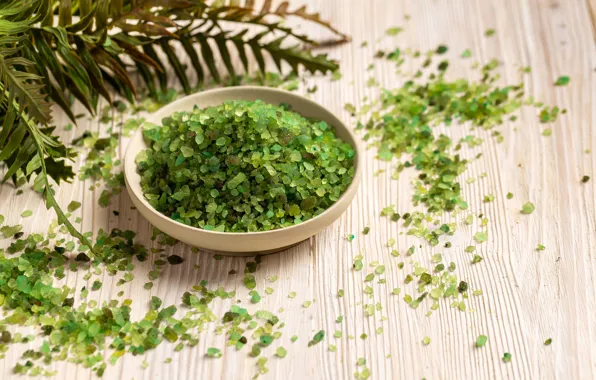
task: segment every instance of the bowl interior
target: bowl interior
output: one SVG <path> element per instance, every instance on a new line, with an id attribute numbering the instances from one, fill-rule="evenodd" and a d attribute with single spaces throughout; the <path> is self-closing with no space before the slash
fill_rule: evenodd
<path id="1" fill-rule="evenodd" d="M 139 152 L 147 148 L 142 133 L 142 127 L 137 131 L 129 143 L 125 156 L 124 164 L 126 184 L 132 198 L 148 208 L 152 213 L 152 217 L 160 217 L 182 229 L 192 229 L 193 233 L 205 236 L 210 235 L 224 235 L 229 238 L 244 237 L 251 235 L 264 234 L 268 237 L 280 231 L 286 231 L 306 226 L 340 205 L 342 198 L 349 194 L 351 200 L 355 194 L 361 175 L 361 154 L 355 137 L 342 121 L 323 107 L 313 101 L 289 92 L 277 89 L 253 86 L 242 86 L 205 91 L 182 98 L 162 108 L 148 117 L 147 121 L 160 125 L 163 118 L 168 116 L 175 112 L 192 110 L 195 105 L 201 108 L 218 105 L 228 100 L 246 100 L 250 101 L 259 100 L 273 104 L 288 103 L 292 110 L 306 117 L 310 117 L 325 121 L 334 128 L 338 136 L 353 147 L 356 153 L 354 158 L 355 174 L 352 182 L 338 201 L 318 216 L 293 226 L 267 231 L 237 233 L 210 231 L 186 225 L 173 220 L 155 210 L 145 199 L 140 184 L 140 176 L 136 169 L 135 158 Z M 286 245 L 284 241 L 279 241 L 279 247 Z"/>

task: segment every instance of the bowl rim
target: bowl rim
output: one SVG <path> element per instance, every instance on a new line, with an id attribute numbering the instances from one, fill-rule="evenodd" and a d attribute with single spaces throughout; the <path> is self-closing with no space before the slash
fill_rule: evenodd
<path id="1" fill-rule="evenodd" d="M 192 97 L 206 97 L 217 94 L 249 90 L 259 92 L 280 93 L 290 97 L 298 98 L 309 106 L 319 108 L 328 113 L 340 122 L 340 127 L 344 129 L 354 143 L 356 163 L 354 176 L 350 184 L 337 200 L 328 208 L 318 215 L 300 223 L 289 226 L 266 231 L 224 232 L 209 230 L 185 224 L 172 219 L 156 210 L 145 198 L 139 185 L 138 189 L 130 185 L 130 180 L 134 174 L 139 175 L 136 171 L 137 167 L 132 151 L 134 150 L 133 142 L 143 130 L 142 123 L 129 141 L 126 150 L 124 160 L 124 175 L 127 189 L 135 194 L 136 198 L 155 215 L 181 228 L 189 228 L 199 233 L 205 233 L 220 236 L 256 236 L 271 235 L 282 231 L 286 232 L 292 229 L 299 228 L 314 223 L 324 215 L 330 213 L 343 206 L 341 200 L 347 195 L 353 192 L 356 194 L 363 168 L 363 156 L 359 141 L 353 131 L 334 113 L 322 105 L 302 95 L 276 88 L 247 85 L 212 89 L 202 91 L 184 96 L 168 104 L 146 117 L 145 122 L 161 123 L 161 119 L 156 122 L 157 115 L 161 112 L 169 111 L 169 115 L 183 110 L 176 110 L 177 106 Z M 129 173 L 129 163 L 135 174 Z M 333 125 L 334 130 L 339 127 Z M 142 136 L 140 140 L 144 143 Z"/>

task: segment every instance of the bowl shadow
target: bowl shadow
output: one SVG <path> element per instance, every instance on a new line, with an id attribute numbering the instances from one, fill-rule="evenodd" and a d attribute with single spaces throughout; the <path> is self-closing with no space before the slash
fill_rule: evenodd
<path id="1" fill-rule="evenodd" d="M 197 249 L 179 241 L 173 245 L 160 244 L 161 238 L 152 239 L 152 226 L 134 206 L 127 191 L 123 189 L 120 193 L 112 196 L 108 216 L 108 231 L 117 228 L 123 230 L 131 230 L 136 232 L 135 243 L 145 246 L 149 252 L 147 260 L 142 262 L 133 258 L 134 267 L 134 277 L 132 289 L 142 291 L 143 285 L 149 280 L 149 272 L 157 269 L 161 271 L 159 278 L 153 281 L 157 287 L 152 288 L 159 293 L 165 292 L 169 296 L 174 296 L 169 291 L 176 289 L 188 290 L 202 282 L 206 282 L 206 286 L 211 289 L 223 286 L 227 291 L 236 290 L 243 287 L 243 275 L 247 263 L 255 260 L 256 255 L 262 258 L 258 271 L 255 275 L 259 279 L 261 270 L 266 273 L 269 266 L 276 267 L 275 271 L 283 270 L 285 265 L 295 261 L 294 256 L 303 254 L 312 250 L 312 241 L 313 237 L 287 247 L 269 252 L 240 256 L 235 253 L 232 257 L 223 252 L 215 252 L 199 248 Z M 178 255 L 185 261 L 176 265 L 168 264 L 157 266 L 154 261 L 159 259 L 167 261 L 167 256 Z M 115 216 L 111 211 L 119 207 L 119 215 Z M 269 260 L 268 257 L 275 257 L 275 260 Z M 182 298 L 182 293 L 177 296 Z"/>

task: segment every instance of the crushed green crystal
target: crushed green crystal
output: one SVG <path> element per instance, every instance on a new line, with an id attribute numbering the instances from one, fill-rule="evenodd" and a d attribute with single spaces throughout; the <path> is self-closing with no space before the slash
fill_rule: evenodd
<path id="1" fill-rule="evenodd" d="M 522 206 L 521 213 L 524 214 L 531 214 L 535 209 L 535 207 L 533 203 L 531 202 L 527 202 L 523 205 Z"/>
<path id="2" fill-rule="evenodd" d="M 512 356 L 511 354 L 506 352 L 506 353 L 503 354 L 503 359 L 502 357 L 503 362 L 507 363 L 511 362 Z"/>
<path id="3" fill-rule="evenodd" d="M 323 330 L 319 330 L 314 336 L 312 340 L 308 342 L 308 347 L 310 347 L 317 344 L 323 340 L 325 336 L 325 331 Z"/>

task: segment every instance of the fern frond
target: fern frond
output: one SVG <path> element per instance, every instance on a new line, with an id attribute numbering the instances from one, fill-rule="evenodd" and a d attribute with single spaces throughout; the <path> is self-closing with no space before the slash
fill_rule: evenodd
<path id="1" fill-rule="evenodd" d="M 43 65 L 36 63 L 37 71 L 44 73 L 45 94 L 65 110 L 71 119 L 70 105 L 63 94 L 69 92 L 91 112 L 95 111 L 98 95 L 111 102 L 111 96 L 106 84 L 110 85 L 121 95 L 133 100 L 136 90 L 120 57 L 125 56 L 132 59 L 151 93 L 155 94 L 153 77 L 157 77 L 162 91 L 168 86 L 168 66 L 178 78 L 185 92 L 189 93 L 194 85 L 190 83 L 184 66 L 175 52 L 171 41 L 179 41 L 197 75 L 198 84 L 202 83 L 206 72 L 218 83 L 224 75 L 218 69 L 215 63 L 218 58 L 223 61 L 227 72 L 233 79 L 236 75 L 231 49 L 235 47 L 244 69 L 249 70 L 247 51 L 251 52 L 262 72 L 266 71 L 266 58 L 268 54 L 280 69 L 284 61 L 296 72 L 301 66 L 310 72 L 325 72 L 337 70 L 337 63 L 322 55 L 315 55 L 302 46 L 284 43 L 291 38 L 310 45 L 316 42 L 286 26 L 281 22 L 285 17 L 296 16 L 324 26 L 335 33 L 336 31 L 316 13 L 309 13 L 304 6 L 292 11 L 285 1 L 275 8 L 270 3 L 257 11 L 251 2 L 232 1 L 222 6 L 209 4 L 200 0 L 148 0 L 126 1 L 104 0 L 93 2 L 86 0 L 71 0 L 59 2 L 55 0 L 30 0 L 53 5 L 47 8 L 50 14 L 55 7 L 60 15 L 58 26 L 45 25 L 30 27 L 31 41 L 28 54 L 31 59 L 43 60 Z M 250 38 L 246 29 L 234 35 L 224 29 L 226 21 L 259 26 L 265 30 Z M 165 53 L 168 62 L 160 62 L 159 48 Z M 72 25 L 72 16 L 78 12 L 80 19 Z M 118 33 L 110 34 L 111 28 L 117 26 L 122 30 Z M 50 74 L 56 81 L 47 81 Z"/>
<path id="2" fill-rule="evenodd" d="M 319 71 L 323 73 L 336 71 L 339 67 L 337 62 L 329 59 L 326 54 L 314 55 L 308 51 L 306 51 L 297 45 L 283 48 L 282 45 L 283 39 L 279 39 L 263 45 L 263 50 L 267 51 L 272 57 L 280 69 L 281 67 L 280 61 L 286 61 L 292 68 L 297 73 L 299 65 L 304 65 L 307 70 L 312 73 Z"/>
<path id="3" fill-rule="evenodd" d="M 68 181 L 74 177 L 72 170 L 69 166 L 64 165 L 64 159 L 73 158 L 74 154 L 72 150 L 67 149 L 58 139 L 52 136 L 53 128 L 38 128 L 37 123 L 46 124 L 50 119 L 50 111 L 49 104 L 44 99 L 45 95 L 39 91 L 42 86 L 31 82 L 39 77 L 35 74 L 18 70 L 12 65 L 20 65 L 20 68 L 31 68 L 33 64 L 25 59 L 6 58 L 0 54 L 0 112 L 0 122 L 2 126 L 0 133 L 0 161 L 5 161 L 8 167 L 2 182 L 12 178 L 15 183 L 17 182 L 17 174 L 24 175 L 28 179 L 33 172 L 27 172 L 26 167 L 37 153 L 35 140 L 43 144 L 45 158 L 53 163 L 52 168 L 48 173 L 58 184 L 61 180 Z"/>
<path id="4" fill-rule="evenodd" d="M 35 68 L 40 66 L 30 59 L 33 55 L 27 49 L 31 45 L 25 44 L 18 46 L 24 40 L 24 36 L 5 36 L 0 38 L 0 110 L 0 161 L 7 163 L 7 170 L 1 182 L 13 178 L 15 184 L 19 175 L 28 179 L 36 172 L 35 187 L 44 195 L 46 207 L 54 209 L 60 223 L 65 225 L 71 235 L 90 247 L 90 243 L 68 220 L 55 199 L 49 181 L 49 175 L 59 184 L 61 180 L 67 181 L 74 177 L 72 169 L 64 163 L 64 159 L 73 157 L 73 153 L 51 135 L 54 128 L 39 129 L 38 124 L 46 125 L 51 121 L 50 105 L 46 100 L 48 94 L 41 91 L 45 88 L 44 78 L 37 74 Z M 15 14 L 9 7 L 2 7 L 0 11 L 0 15 L 5 16 Z M 11 33 L 20 34 L 22 29 L 12 28 Z M 46 162 L 51 165 L 51 171 L 47 170 Z M 24 49 L 27 54 L 20 55 Z"/>
<path id="5" fill-rule="evenodd" d="M 39 91 L 45 86 L 38 83 L 42 77 L 32 73 L 15 69 L 14 66 L 19 65 L 24 71 L 34 66 L 34 62 L 22 57 L 16 57 L 6 58 L 0 53 L 0 94 L 0 101 L 4 100 L 2 95 L 7 94 L 9 104 L 16 100 L 20 107 L 20 113 L 27 112 L 31 117 L 35 121 L 42 124 L 48 124 L 51 118 L 50 111 L 50 104 L 44 100 L 46 96 Z"/>
<path id="6" fill-rule="evenodd" d="M 323 20 L 318 12 L 309 12 L 305 4 L 294 10 L 290 10 L 290 6 L 289 1 L 282 1 L 275 9 L 273 6 L 272 1 L 265 1 L 259 13 L 261 16 L 274 15 L 281 17 L 283 19 L 293 16 L 315 23 L 329 30 L 339 38 L 338 43 L 351 41 L 349 36 L 336 29 L 329 21 Z M 253 10 L 254 4 L 251 0 L 247 1 L 247 5 L 250 5 Z"/>
<path id="7" fill-rule="evenodd" d="M 49 179 L 49 175 L 46 164 L 46 160 L 54 164 L 54 169 L 63 170 L 62 175 L 66 173 L 67 178 L 75 174 L 66 167 L 53 160 L 51 153 L 63 149 L 62 156 L 68 156 L 66 149 L 59 141 L 48 135 L 38 127 L 36 122 L 26 114 L 27 108 L 23 108 L 16 99 L 11 97 L 7 89 L 3 86 L 2 93 L 3 100 L 0 104 L 0 109 L 4 111 L 0 142 L 0 159 L 5 161 L 10 165 L 3 181 L 13 176 L 20 170 L 28 179 L 33 173 L 37 173 L 34 183 L 34 188 L 44 196 L 47 209 L 53 209 L 57 216 L 58 222 L 66 227 L 70 234 L 92 249 L 92 245 L 87 238 L 78 231 L 66 217 L 56 200 Z M 57 184 L 61 177 L 57 176 Z"/>
<path id="8" fill-rule="evenodd" d="M 54 197 L 54 192 L 49 181 L 45 156 L 47 155 L 48 139 L 43 137 L 43 133 L 32 120 L 28 119 L 26 115 L 22 114 L 20 119 L 27 129 L 35 148 L 35 156 L 29 162 L 25 169 L 28 176 L 32 174 L 35 170 L 39 172 L 35 178 L 34 185 L 35 190 L 42 193 L 47 209 L 53 209 L 57 216 L 58 222 L 66 227 L 70 234 L 74 237 L 78 239 L 81 243 L 87 245 L 93 252 L 93 246 L 90 241 L 73 226 L 66 216 Z M 12 104 L 13 108 L 18 108 L 18 105 Z"/>

